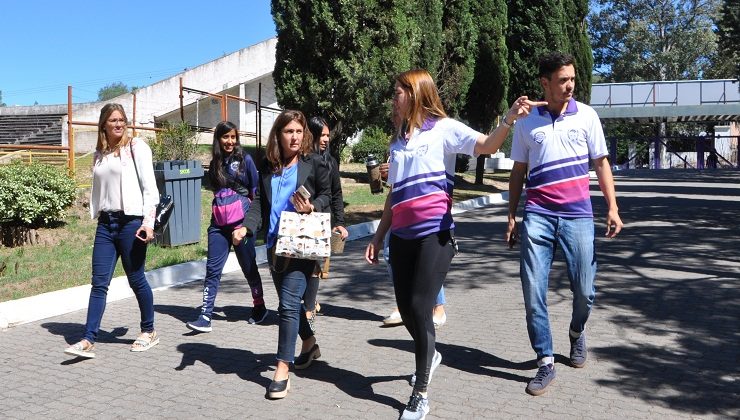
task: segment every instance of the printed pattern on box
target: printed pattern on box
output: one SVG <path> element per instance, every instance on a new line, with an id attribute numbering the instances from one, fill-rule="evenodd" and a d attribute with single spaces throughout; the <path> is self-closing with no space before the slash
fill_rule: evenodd
<path id="1" fill-rule="evenodd" d="M 330 213 L 313 212 L 309 214 L 301 214 L 284 210 L 281 214 L 275 250 L 276 255 L 303 259 L 320 260 L 330 256 L 330 240 L 331 234 Z"/>

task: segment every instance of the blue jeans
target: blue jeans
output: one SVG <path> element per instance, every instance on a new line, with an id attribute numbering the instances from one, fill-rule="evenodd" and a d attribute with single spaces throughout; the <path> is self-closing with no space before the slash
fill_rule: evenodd
<path id="1" fill-rule="evenodd" d="M 278 311 L 279 319 L 279 326 L 277 359 L 290 364 L 294 361 L 297 336 L 299 335 L 304 341 L 314 335 L 311 329 L 305 314 L 306 310 L 301 302 L 306 289 L 308 280 L 311 276 L 316 266 L 316 262 L 311 260 L 277 257 L 273 267 L 272 262 L 270 269 L 279 299 Z M 274 249 L 268 250 L 268 256 L 272 256 Z"/>
<path id="2" fill-rule="evenodd" d="M 391 282 L 393 278 L 393 273 L 392 268 L 390 262 L 390 251 L 389 247 L 390 229 L 386 235 L 385 234 L 384 241 L 383 255 L 386 263 L 388 275 Z M 435 302 L 435 306 L 443 305 L 446 304 L 445 293 L 444 286 L 442 286 L 439 292 L 436 297 Z"/>
<path id="3" fill-rule="evenodd" d="M 572 314 L 570 329 L 575 332 L 582 332 L 588 319 L 595 296 L 594 280 L 597 266 L 594 244 L 594 224 L 592 218 L 568 218 L 525 212 L 523 223 L 520 265 L 520 273 L 526 311 L 527 328 L 532 348 L 536 352 L 538 360 L 553 356 L 553 347 L 547 305 L 548 277 L 557 245 L 561 247 L 566 263 L 570 287 L 573 294 Z"/>
<path id="4" fill-rule="evenodd" d="M 208 244 L 206 268 L 206 275 L 204 280 L 203 299 L 201 313 L 210 319 L 214 307 L 224 265 L 227 261 L 232 244 L 232 236 L 233 229 L 229 227 L 217 227 L 211 224 L 208 229 Z M 234 247 L 234 251 L 243 273 L 250 287 L 253 302 L 255 306 L 264 304 L 262 282 L 256 262 L 255 239 L 253 236 L 247 238 L 238 245 Z"/>
<path id="5" fill-rule="evenodd" d="M 94 242 L 92 260 L 92 286 L 89 301 L 84 339 L 94 343 L 97 337 L 106 304 L 107 293 L 118 258 L 120 256 L 123 268 L 127 276 L 129 284 L 135 294 L 139 307 L 141 319 L 140 327 L 142 332 L 154 332 L 154 307 L 152 290 L 145 277 L 145 264 L 147 244 L 135 237 L 135 233 L 141 225 L 143 218 L 134 216 L 126 216 L 121 212 L 109 213 L 101 212 L 98 221 Z"/>

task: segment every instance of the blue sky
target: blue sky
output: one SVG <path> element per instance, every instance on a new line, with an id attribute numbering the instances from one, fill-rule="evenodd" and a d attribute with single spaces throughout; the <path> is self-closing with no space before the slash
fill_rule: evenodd
<path id="1" fill-rule="evenodd" d="M 186 68 L 193 67 L 275 36 L 275 28 L 270 12 L 270 0 L 212 0 L 208 1 L 186 0 L 127 0 L 116 2 L 81 0 L 66 2 L 35 0 L 0 0 L 0 26 L 4 38 L 0 43 L 0 89 L 3 101 L 8 105 L 59 104 L 67 102 L 67 85 L 73 85 L 73 102 L 95 101 L 100 88 L 114 82 L 122 82 L 128 86 L 145 86 L 174 75 Z"/>

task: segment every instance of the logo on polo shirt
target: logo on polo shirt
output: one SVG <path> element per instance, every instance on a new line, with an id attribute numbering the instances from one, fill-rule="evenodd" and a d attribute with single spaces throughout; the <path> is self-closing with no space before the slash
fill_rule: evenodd
<path id="1" fill-rule="evenodd" d="M 536 132 L 534 136 L 534 141 L 539 144 L 540 144 L 545 140 L 546 136 L 546 134 L 545 133 L 540 131 L 541 132 Z"/>
<path id="2" fill-rule="evenodd" d="M 578 139 L 578 130 L 574 129 L 570 129 L 568 132 L 568 136 L 569 140 L 573 141 L 577 141 Z"/>
<path id="3" fill-rule="evenodd" d="M 422 156 L 426 154 L 428 150 L 428 145 L 423 145 L 418 148 L 417 147 L 416 154 L 418 156 Z"/>

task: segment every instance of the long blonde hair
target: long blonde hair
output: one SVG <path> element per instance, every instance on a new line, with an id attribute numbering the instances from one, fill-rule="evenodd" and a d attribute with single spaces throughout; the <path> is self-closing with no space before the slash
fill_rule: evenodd
<path id="1" fill-rule="evenodd" d="M 118 111 L 122 114 L 123 119 L 128 123 L 128 120 L 123 106 L 117 103 L 107 103 L 101 110 L 98 125 L 98 134 L 96 150 L 101 153 L 108 153 L 114 150 L 108 143 L 105 131 L 105 126 L 109 117 L 110 117 L 113 112 Z M 125 129 L 122 138 L 116 146 L 117 149 L 125 146 L 131 141 L 128 134 L 128 129 Z"/>
<path id="2" fill-rule="evenodd" d="M 274 173 L 281 173 L 284 166 L 282 144 L 279 138 L 283 128 L 293 121 L 298 122 L 303 128 L 303 138 L 299 152 L 299 156 L 304 156 L 310 153 L 312 142 L 312 136 L 310 131 L 307 127 L 307 121 L 304 115 L 301 111 L 293 110 L 284 110 L 277 117 L 270 131 L 266 146 L 266 157 L 271 169 Z"/>
<path id="3" fill-rule="evenodd" d="M 416 128 L 420 128 L 426 118 L 431 117 L 443 118 L 447 116 L 443 106 L 435 83 L 428 71 L 421 69 L 414 69 L 404 72 L 397 76 L 396 81 L 406 92 L 410 101 L 410 106 L 408 107 L 407 114 L 402 116 L 403 122 L 405 123 L 407 132 L 411 132 Z"/>

